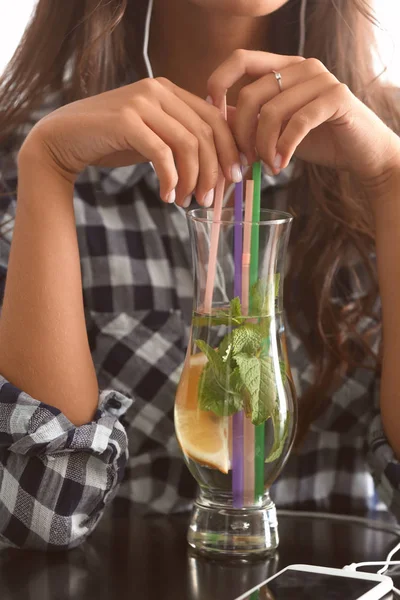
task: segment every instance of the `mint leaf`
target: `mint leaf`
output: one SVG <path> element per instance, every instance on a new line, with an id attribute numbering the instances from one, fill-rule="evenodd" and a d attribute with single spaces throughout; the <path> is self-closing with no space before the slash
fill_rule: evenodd
<path id="1" fill-rule="evenodd" d="M 260 359 L 260 392 L 259 403 L 261 407 L 259 410 L 260 414 L 264 415 L 264 421 L 271 417 L 273 417 L 277 399 L 277 394 L 275 376 L 275 372 L 273 362 L 269 356 L 264 358 Z"/>
<path id="2" fill-rule="evenodd" d="M 266 314 L 271 308 L 271 303 L 275 301 L 275 295 L 279 290 L 279 273 L 273 282 L 266 280 L 260 280 L 252 287 L 251 298 L 253 314 L 257 317 L 256 322 L 247 322 L 248 317 L 241 314 L 240 298 L 234 298 L 226 309 L 218 311 L 212 315 L 194 316 L 194 325 L 203 324 L 210 328 L 215 325 L 225 325 L 232 329 L 220 342 L 219 346 L 216 350 L 200 338 L 194 342 L 206 356 L 208 361 L 202 372 L 199 390 L 199 405 L 202 410 L 210 410 L 219 416 L 230 415 L 243 409 L 254 425 L 259 425 L 271 418 L 274 431 L 280 432 L 281 428 L 279 412 L 276 412 L 277 404 L 276 376 L 273 362 L 269 354 L 269 339 L 271 332 L 271 317 Z M 270 454 L 274 457 L 281 445 L 280 438 L 274 435 L 274 443 Z M 286 380 L 286 365 L 281 361 L 280 366 L 282 381 Z"/>
<path id="3" fill-rule="evenodd" d="M 210 364 L 209 362 L 203 369 L 200 377 L 198 391 L 198 402 L 200 410 L 212 411 L 218 415 L 224 404 L 224 400 L 225 394 L 221 387 L 218 384 Z"/>
<path id="4" fill-rule="evenodd" d="M 222 388 L 209 362 L 204 368 L 200 377 L 199 386 L 199 394 L 198 398 L 199 404 L 199 409 L 207 411 L 211 411 L 218 416 L 231 416 L 242 409 L 242 400 L 239 394 L 228 392 Z M 234 376 L 234 372 L 232 372 L 231 377 Z M 236 386 L 238 382 L 234 382 Z"/>
<path id="5" fill-rule="evenodd" d="M 252 313 L 258 316 L 262 316 L 263 295 L 260 289 L 260 280 L 259 280 L 251 286 L 250 293 L 250 305 Z"/>
<path id="6" fill-rule="evenodd" d="M 230 394 L 226 397 L 225 402 L 225 410 L 224 414 L 227 416 L 231 416 L 236 413 L 242 410 L 243 410 L 243 402 L 241 396 L 236 394 Z"/>
<path id="7" fill-rule="evenodd" d="M 210 328 L 213 326 L 223 325 L 228 326 L 238 326 L 242 324 L 242 319 L 237 317 L 231 317 L 229 312 L 222 311 L 218 311 L 213 315 L 203 315 L 205 316 L 194 315 L 192 319 L 192 324 L 197 327 L 206 327 Z"/>
<path id="8" fill-rule="evenodd" d="M 282 446 L 280 444 L 276 450 L 272 450 L 270 454 L 265 460 L 265 463 L 270 463 L 278 459 L 280 456 L 282 452 L 283 448 L 283 443 Z"/>
<path id="9" fill-rule="evenodd" d="M 239 373 L 244 386 L 246 387 L 251 397 L 259 397 L 260 385 L 260 360 L 256 357 L 250 357 L 246 354 L 239 354 L 234 357 L 239 369 Z"/>
<path id="10" fill-rule="evenodd" d="M 236 297 L 230 301 L 229 309 L 222 310 L 216 311 L 216 313 L 211 316 L 212 321 L 212 325 L 216 325 L 223 324 L 229 326 L 239 326 L 242 324 L 243 320 L 241 309 L 241 305 L 239 297 Z"/>
<path id="11" fill-rule="evenodd" d="M 199 339 L 194 341 L 198 347 L 206 356 L 211 366 L 217 375 L 221 375 L 224 367 L 221 355 L 204 341 Z"/>
<path id="12" fill-rule="evenodd" d="M 279 361 L 282 380 L 283 385 L 285 384 L 287 376 L 286 371 L 286 365 L 284 361 Z"/>
<path id="13" fill-rule="evenodd" d="M 200 409 L 214 412 L 218 416 L 230 416 L 243 408 L 243 404 L 241 393 L 243 385 L 238 368 L 232 368 L 230 360 L 224 361 L 220 353 L 222 342 L 218 352 L 202 340 L 196 340 L 195 343 L 206 356 L 209 362 L 204 366 L 199 383 L 199 394 L 198 399 Z"/>
<path id="14" fill-rule="evenodd" d="M 241 394 L 243 390 L 244 385 L 240 374 L 240 370 L 237 366 L 231 373 L 229 379 L 230 391 L 235 394 Z"/>
<path id="15" fill-rule="evenodd" d="M 235 355 L 234 359 L 238 365 L 240 377 L 248 394 L 246 405 L 246 413 L 254 425 L 260 424 L 266 420 L 266 416 L 263 411 L 259 401 L 260 395 L 261 369 L 261 363 L 259 358 L 255 357 L 249 357 L 246 353 Z"/>
<path id="16" fill-rule="evenodd" d="M 241 306 L 241 305 L 239 297 L 235 297 L 230 303 L 230 313 L 232 317 L 240 318 L 242 317 Z"/>
<path id="17" fill-rule="evenodd" d="M 280 273 L 276 273 L 275 276 L 275 298 L 277 298 L 279 294 L 280 280 L 281 276 Z"/>
<path id="18" fill-rule="evenodd" d="M 233 356 L 238 366 L 241 380 L 249 395 L 248 401 L 250 416 L 252 423 L 257 426 L 263 423 L 269 418 L 273 417 L 275 408 L 277 395 L 273 364 L 271 358 L 265 358 L 251 357 L 244 353 Z"/>
<path id="19" fill-rule="evenodd" d="M 230 312 L 221 311 L 217 311 L 212 318 L 212 325 L 240 326 L 242 322 L 242 318 L 232 316 Z"/>
<path id="20" fill-rule="evenodd" d="M 288 435 L 289 425 L 289 416 L 287 415 L 285 420 L 283 432 L 280 438 L 280 414 L 278 409 L 277 414 L 274 420 L 274 443 L 270 453 L 265 460 L 266 464 L 272 462 L 278 459 L 281 455 Z"/>
<path id="21" fill-rule="evenodd" d="M 262 338 L 266 338 L 270 338 L 269 337 L 271 333 L 270 328 L 271 330 L 271 317 L 264 316 L 260 318 L 258 327 L 259 329 L 260 334 Z M 275 335 L 275 332 L 272 332 L 272 335 Z M 264 339 L 264 342 L 268 342 L 266 341 L 268 340 Z"/>
<path id="22" fill-rule="evenodd" d="M 229 333 L 224 337 L 219 346 L 219 353 L 222 359 L 225 363 L 230 361 L 232 352 L 232 333 Z"/>
<path id="23" fill-rule="evenodd" d="M 271 313 L 271 307 L 275 302 L 275 298 L 279 295 L 280 278 L 280 274 L 276 273 L 273 283 L 266 279 L 259 279 L 256 283 L 252 285 L 250 292 L 250 305 L 252 314 L 259 316 L 269 316 Z"/>
<path id="24" fill-rule="evenodd" d="M 232 352 L 234 356 L 240 353 L 246 353 L 253 356 L 260 348 L 262 343 L 262 338 L 260 334 L 258 326 L 248 324 L 232 331 Z"/>

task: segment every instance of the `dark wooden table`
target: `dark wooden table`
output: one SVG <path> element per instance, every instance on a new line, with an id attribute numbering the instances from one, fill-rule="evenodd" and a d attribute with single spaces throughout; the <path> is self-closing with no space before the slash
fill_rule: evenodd
<path id="1" fill-rule="evenodd" d="M 391 548 L 399 541 L 400 529 L 386 523 L 370 521 L 355 523 L 318 517 L 310 518 L 298 513 L 292 514 L 281 511 L 279 518 L 281 541 L 279 551 L 273 558 L 253 563 L 231 564 L 221 561 L 211 561 L 194 555 L 186 543 L 188 516 L 147 518 L 133 517 L 121 508 L 118 517 L 111 519 L 106 516 L 100 523 L 96 531 L 83 546 L 67 553 L 51 554 L 5 550 L 0 553 L 0 596 L 1 600 L 173 600 L 231 600 L 288 564 L 307 563 L 340 568 L 349 563 L 370 560 L 383 560 Z"/>

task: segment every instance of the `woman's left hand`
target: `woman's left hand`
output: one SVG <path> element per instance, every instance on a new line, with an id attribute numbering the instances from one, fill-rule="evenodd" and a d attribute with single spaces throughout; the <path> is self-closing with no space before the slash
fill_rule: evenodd
<path id="1" fill-rule="evenodd" d="M 350 170 L 367 183 L 371 182 L 385 174 L 392 165 L 400 163 L 400 144 L 396 135 L 365 105 L 317 59 L 306 59 L 296 56 L 285 56 L 255 51 L 238 50 L 213 73 L 208 82 L 208 92 L 216 105 L 220 104 L 226 91 L 245 74 L 256 80 L 240 90 L 236 107 L 229 108 L 229 119 L 238 146 L 250 164 L 259 158 L 276 174 L 287 166 L 293 155 L 312 163 Z M 281 74 L 282 93 L 273 70 Z"/>

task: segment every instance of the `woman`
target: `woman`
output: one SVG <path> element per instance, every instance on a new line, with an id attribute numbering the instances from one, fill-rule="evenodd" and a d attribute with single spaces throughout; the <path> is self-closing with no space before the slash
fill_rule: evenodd
<path id="1" fill-rule="evenodd" d="M 76 546 L 93 530 L 106 505 L 116 494 L 132 501 L 139 512 L 188 510 L 195 491 L 175 440 L 172 417 L 174 394 L 186 346 L 192 294 L 188 238 L 184 211 L 194 195 L 200 205 L 211 206 L 219 164 L 229 184 L 240 179 L 240 162 L 251 163 L 259 156 L 265 164 L 263 202 L 269 206 L 287 204 L 296 215 L 285 293 L 290 357 L 300 396 L 299 444 L 271 492 L 278 505 L 358 513 L 381 508 L 374 490 L 379 488 L 390 512 L 400 517 L 399 484 L 400 430 L 400 372 L 396 365 L 400 349 L 400 285 L 398 276 L 400 200 L 400 142 L 392 129 L 400 127 L 395 95 L 376 78 L 372 66 L 372 17 L 366 0 L 157 0 L 154 5 L 149 54 L 156 79 L 148 79 L 141 51 L 147 2 L 140 0 L 71 0 L 61 6 L 53 0 L 40 0 L 34 17 L 2 81 L 0 128 L 2 143 L 2 280 L 8 267 L 0 325 L 0 440 L 1 444 L 0 535 L 3 543 L 19 547 L 60 548 Z M 26 137 L 18 158 L 18 203 L 14 199 L 16 130 Z M 218 107 L 228 91 L 229 123 L 223 122 Z M 384 349 L 380 352 L 380 297 L 382 301 Z M 27 134 L 40 106 L 46 116 Z"/>

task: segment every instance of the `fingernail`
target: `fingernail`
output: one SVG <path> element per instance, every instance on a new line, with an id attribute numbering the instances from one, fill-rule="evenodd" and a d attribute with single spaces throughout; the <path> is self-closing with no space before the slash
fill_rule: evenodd
<path id="1" fill-rule="evenodd" d="M 192 196 L 190 195 L 184 199 L 182 206 L 185 208 L 188 208 L 190 205 L 192 200 Z"/>
<path id="2" fill-rule="evenodd" d="M 240 160 L 243 167 L 247 167 L 248 165 L 248 161 L 246 155 L 244 153 L 240 153 Z"/>
<path id="3" fill-rule="evenodd" d="M 206 99 L 206 102 L 210 104 L 213 104 L 213 100 L 211 96 L 209 94 Z"/>
<path id="4" fill-rule="evenodd" d="M 263 162 L 263 167 L 265 171 L 265 172 L 268 176 L 273 177 L 274 175 L 273 171 L 271 169 L 267 164 Z"/>
<path id="5" fill-rule="evenodd" d="M 232 180 L 234 183 L 238 183 L 242 181 L 243 177 L 242 176 L 241 168 L 239 164 L 234 164 L 231 169 L 231 176 Z"/>
<path id="6" fill-rule="evenodd" d="M 176 199 L 176 192 L 174 188 L 166 197 L 166 201 L 169 203 L 174 203 Z"/>
<path id="7" fill-rule="evenodd" d="M 214 189 L 212 189 L 205 195 L 203 200 L 203 204 L 205 208 L 209 208 L 213 204 L 214 196 Z"/>
<path id="8" fill-rule="evenodd" d="M 283 161 L 282 157 L 278 152 L 274 160 L 274 165 L 273 165 L 276 170 L 280 170 L 282 166 L 282 161 Z"/>

